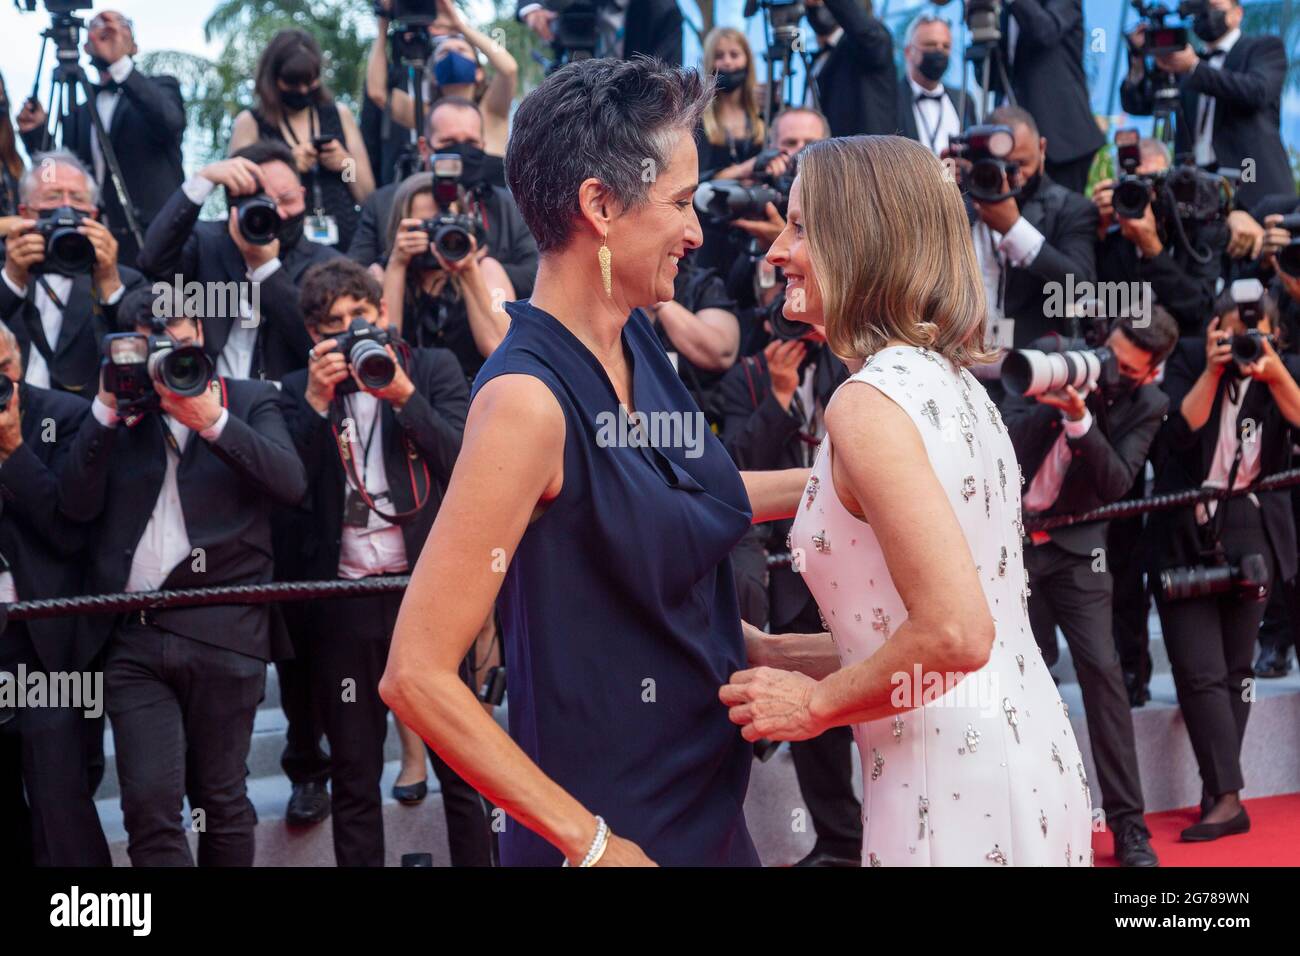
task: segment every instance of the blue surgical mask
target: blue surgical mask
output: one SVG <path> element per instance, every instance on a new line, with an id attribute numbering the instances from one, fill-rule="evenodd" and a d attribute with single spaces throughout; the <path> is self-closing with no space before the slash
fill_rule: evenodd
<path id="1" fill-rule="evenodd" d="M 445 86 L 459 84 L 473 84 L 476 79 L 477 65 L 476 61 L 457 52 L 450 52 L 435 63 L 434 70 L 434 77 L 439 86 Z"/>

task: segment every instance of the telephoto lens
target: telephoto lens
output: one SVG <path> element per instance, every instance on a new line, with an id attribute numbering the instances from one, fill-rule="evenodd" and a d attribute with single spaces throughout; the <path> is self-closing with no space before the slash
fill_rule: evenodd
<path id="1" fill-rule="evenodd" d="M 1107 366 L 1114 365 L 1114 356 L 1108 348 L 1100 347 L 1095 349 L 1046 352 L 1030 349 L 1013 350 L 1007 353 L 1002 364 L 1001 381 L 1007 391 L 1014 394 L 1029 397 L 1071 386 L 1081 393 L 1097 384 Z"/>
<path id="2" fill-rule="evenodd" d="M 1161 590 L 1166 601 L 1175 601 L 1205 597 L 1235 592 L 1241 600 L 1258 601 L 1267 597 L 1269 580 L 1267 563 L 1261 554 L 1243 554 L 1239 565 L 1190 566 L 1168 569 L 1160 573 Z M 1227 502 L 1220 502 L 1219 507 L 1225 507 Z"/>
<path id="3" fill-rule="evenodd" d="M 727 223 L 740 219 L 754 219 L 763 220 L 767 218 L 766 208 L 769 203 L 779 206 L 783 198 L 777 190 L 769 186 L 760 184 L 748 186 L 733 180 L 714 180 L 700 184 L 694 196 L 694 204 L 697 211 L 714 223 Z"/>
<path id="4" fill-rule="evenodd" d="M 248 243 L 255 245 L 268 245 L 278 238 L 281 220 L 274 201 L 263 192 L 234 199 L 234 206 L 238 211 L 238 225 L 241 234 Z"/>

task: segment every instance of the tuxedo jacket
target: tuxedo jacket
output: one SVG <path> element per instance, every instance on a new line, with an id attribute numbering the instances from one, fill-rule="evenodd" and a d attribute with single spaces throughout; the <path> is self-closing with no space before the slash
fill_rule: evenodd
<path id="1" fill-rule="evenodd" d="M 1230 381 L 1228 372 L 1221 377 L 1209 417 L 1201 428 L 1193 431 L 1178 409 L 1205 367 L 1205 339 L 1201 337 L 1182 339 L 1166 364 L 1162 387 L 1169 396 L 1170 410 L 1153 454 L 1156 478 L 1153 492 L 1160 494 L 1199 488 L 1209 473 L 1219 435 L 1220 415 Z M 1260 446 L 1260 478 L 1290 468 L 1296 430 L 1287 422 L 1266 384 L 1252 382 L 1243 400 L 1237 422 L 1249 420 L 1259 423 L 1256 433 Z M 1198 540 L 1192 507 L 1175 511 L 1153 513 L 1148 517 L 1147 560 L 1153 570 L 1198 563 Z M 1257 493 L 1264 530 L 1277 559 L 1279 580 L 1290 580 L 1297 572 L 1297 541 L 1290 490 Z M 1283 360 L 1292 377 L 1300 381 L 1300 357 L 1284 353 Z"/>
<path id="2" fill-rule="evenodd" d="M 202 549 L 202 561 L 185 559 L 167 576 L 162 589 L 267 583 L 273 580 L 271 503 L 298 504 L 306 492 L 306 474 L 285 425 L 277 389 L 269 383 L 250 380 L 224 380 L 229 419 L 218 440 L 210 443 L 197 433 L 191 434 L 178 463 L 177 481 L 187 533 L 192 549 Z M 77 435 L 61 477 L 60 509 L 71 520 L 90 526 L 85 588 L 90 593 L 121 592 L 127 583 L 134 554 L 155 507 L 163 483 L 169 451 L 162 416 L 149 413 L 131 427 L 122 421 L 110 429 L 88 415 Z M 264 660 L 273 659 L 268 605 L 225 605 L 169 609 L 149 612 L 156 626 L 188 638 Z M 110 634 L 114 620 L 108 615 L 88 615 L 80 620 L 101 644 Z"/>
<path id="3" fill-rule="evenodd" d="M 1199 98 L 1202 94 L 1215 97 L 1212 139 L 1216 167 L 1241 169 L 1245 159 L 1254 160 L 1254 182 L 1241 181 L 1236 191 L 1237 204 L 1248 207 L 1261 197 L 1275 192 L 1296 196 L 1295 182 L 1280 134 L 1281 99 L 1288 66 L 1284 42 L 1276 36 L 1240 36 L 1217 70 L 1202 62 L 1181 78 L 1178 85 L 1184 122 L 1176 123 L 1176 152 L 1181 156 L 1194 156 Z M 1127 112 L 1145 116 L 1153 112 L 1154 100 L 1151 77 L 1145 74 L 1138 83 L 1130 83 L 1127 77 L 1121 87 L 1121 104 Z"/>
<path id="4" fill-rule="evenodd" d="M 447 349 L 410 349 L 407 371 L 416 390 L 400 412 L 382 400 L 380 408 L 385 468 L 391 500 L 385 509 L 388 513 L 411 511 L 417 504 L 416 493 L 428 489 L 427 500 L 414 517 L 400 525 L 410 566 L 414 567 L 442 500 L 460 448 L 469 402 L 468 384 L 455 356 Z M 291 372 L 282 383 L 281 402 L 294 446 L 306 470 L 309 492 L 299 506 L 277 509 L 275 533 L 277 574 L 280 579 L 323 580 L 338 577 L 345 497 L 349 486 L 330 419 L 321 415 L 306 402 L 307 370 Z M 428 469 L 428 486 L 412 484 L 422 476 L 421 461 Z"/>
<path id="5" fill-rule="evenodd" d="M 217 283 L 237 282 L 247 284 L 248 267 L 228 231 L 228 220 L 199 222 L 201 207 L 193 203 L 180 188 L 175 190 L 149 229 L 139 262 L 142 270 L 152 281 L 173 284 L 179 275 L 182 282 Z M 281 250 L 281 267 L 259 285 L 261 318 L 250 378 L 280 379 L 290 371 L 304 367 L 312 342 L 306 331 L 298 303 L 299 283 L 310 266 L 341 255 L 334 250 L 302 238 L 290 250 Z M 220 354 L 239 315 L 203 316 L 204 349 L 215 360 Z"/>
<path id="6" fill-rule="evenodd" d="M 53 389 L 76 394 L 87 400 L 93 398 L 98 389 L 104 335 L 117 331 L 117 306 L 102 302 L 90 275 L 74 276 L 57 341 L 47 343 L 54 361 L 48 362 Z M 37 277 L 28 281 L 26 297 L 16 296 L 7 283 L 0 281 L 0 317 L 16 336 L 25 369 L 29 364 L 36 337 L 45 335 L 34 297 L 40 287 Z M 125 266 L 119 266 L 119 275 L 126 292 L 142 283 L 143 279 L 139 273 Z"/>
<path id="7" fill-rule="evenodd" d="M 897 102 L 898 134 L 919 141 L 928 146 L 918 130 L 914 109 L 914 95 L 906 71 L 897 78 Z M 961 109 L 961 89 L 944 85 L 942 88 L 951 101 L 961 121 L 963 130 L 976 123 L 974 103 L 976 95 L 968 90 L 964 110 Z"/>
<path id="8" fill-rule="evenodd" d="M 1047 301 L 1053 292 L 1045 287 L 1049 283 L 1060 283 L 1062 297 L 1066 289 L 1067 275 L 1072 275 L 1074 284 L 1095 279 L 1095 253 L 1098 217 L 1097 209 L 1089 199 L 1055 183 L 1044 173 L 1038 189 L 1021 207 L 1021 215 L 1044 235 L 1044 242 L 1037 256 L 1027 267 L 1018 268 L 1003 264 L 1003 314 L 1015 320 L 1013 341 L 1016 348 L 1024 348 L 1035 339 L 1052 332 L 1070 333 L 1065 316 L 1049 317 Z"/>
<path id="9" fill-rule="evenodd" d="M 19 601 L 69 597 L 84 593 L 81 550 L 86 540 L 85 528 L 66 518 L 59 509 L 59 481 L 81 426 L 91 409 L 87 402 L 68 394 L 21 383 L 15 386 L 20 404 L 22 444 L 0 467 L 0 552 L 8 562 Z M 89 635 L 79 633 L 74 617 L 59 617 L 25 622 L 38 658 L 45 671 L 75 672 L 87 669 L 98 648 Z"/>
<path id="10" fill-rule="evenodd" d="M 1090 105 L 1087 79 L 1083 67 L 1084 16 L 1082 0 L 1017 0 L 1003 5 L 1001 51 L 1012 56 L 1007 71 L 1017 105 L 1029 111 L 1047 142 L 1047 158 L 1054 163 L 1068 162 L 1094 153 L 1105 142 Z M 1009 50 L 1011 18 L 1017 23 L 1018 33 L 1014 50 Z M 1002 93 L 1000 82 L 991 82 L 992 88 Z M 996 69 L 990 76 L 997 81 Z"/>
<path id="11" fill-rule="evenodd" d="M 1226 222 L 1185 224 L 1189 244 L 1207 261 L 1199 261 L 1170 233 L 1161 237 L 1164 247 L 1159 255 L 1149 258 L 1139 257 L 1136 245 L 1121 235 L 1119 224 L 1113 224 L 1097 247 L 1097 280 L 1107 282 L 1149 282 L 1154 302 L 1164 306 L 1177 321 L 1181 334 L 1197 336 L 1213 313 L 1216 286 L 1228 237 Z"/>
<path id="12" fill-rule="evenodd" d="M 146 76 L 137 67 L 128 75 L 106 132 L 122 171 L 123 182 L 143 231 L 153 221 L 170 192 L 180 186 L 184 177 L 181 146 L 187 119 L 178 80 L 170 76 Z M 62 144 L 93 171 L 92 139 L 95 135 L 89 103 L 81 103 L 63 118 Z M 118 196 L 106 173 L 100 196 L 106 222 L 122 246 L 122 260 L 134 266 L 137 250 Z M 41 129 L 22 135 L 29 154 L 39 149 Z"/>
<path id="13" fill-rule="evenodd" d="M 1081 438 L 1066 438 L 1071 460 L 1057 499 L 1044 515 L 1078 514 L 1124 499 L 1142 470 L 1170 403 L 1167 396 L 1155 384 L 1147 384 L 1109 404 L 1095 391 L 1085 399 L 1094 423 Z M 1007 394 L 1000 408 L 1019 461 L 1024 482 L 1022 493 L 1027 492 L 1052 447 L 1064 429 L 1061 412 L 1032 398 Z M 1070 553 L 1089 557 L 1096 548 L 1105 548 L 1108 522 L 1093 522 L 1060 528 L 1049 532 L 1052 541 Z M 1079 349 L 1087 346 L 1081 339 L 1061 343 L 1061 348 Z M 1034 342 L 1032 347 L 1043 347 L 1047 342 Z"/>
<path id="14" fill-rule="evenodd" d="M 825 5 L 843 30 L 841 37 L 826 55 L 816 79 L 820 107 L 830 126 L 832 136 L 875 134 L 893 135 L 898 130 L 897 103 L 897 82 L 893 54 L 893 39 L 888 29 L 880 19 L 868 13 L 857 0 L 825 0 Z"/>

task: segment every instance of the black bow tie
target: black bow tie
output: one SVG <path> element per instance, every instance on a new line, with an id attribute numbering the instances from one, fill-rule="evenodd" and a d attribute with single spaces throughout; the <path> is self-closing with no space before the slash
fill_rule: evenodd
<path id="1" fill-rule="evenodd" d="M 922 92 L 916 95 L 915 100 L 918 102 L 925 100 L 941 101 L 945 96 L 945 92 L 936 92 L 932 93 L 926 92 Z"/>
<path id="2" fill-rule="evenodd" d="M 1198 58 L 1204 61 L 1207 61 L 1219 56 L 1226 56 L 1226 51 L 1220 50 L 1203 49 L 1203 50 L 1197 52 Z"/>
<path id="3" fill-rule="evenodd" d="M 99 92 L 113 94 L 118 93 L 122 88 L 123 85 L 111 79 L 103 83 L 99 84 L 97 88 Z"/>

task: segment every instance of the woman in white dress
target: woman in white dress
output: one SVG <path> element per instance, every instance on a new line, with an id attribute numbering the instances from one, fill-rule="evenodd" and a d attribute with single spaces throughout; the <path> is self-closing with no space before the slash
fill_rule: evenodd
<path id="1" fill-rule="evenodd" d="M 785 229 L 767 256 L 786 273 L 786 317 L 819 326 L 854 373 L 836 392 L 825 413 L 827 430 L 792 529 L 792 554 L 822 612 L 827 634 L 769 636 L 746 624 L 751 669 L 737 672 L 719 694 L 747 739 L 805 740 L 832 726 L 852 724 L 863 765 L 863 865 L 1091 865 L 1092 812 L 1086 774 L 1066 710 L 1032 636 L 1027 614 L 1018 464 L 998 411 L 967 367 L 982 360 L 986 313 L 982 284 L 958 187 L 928 150 L 900 136 L 832 138 L 802 152 Z"/>

